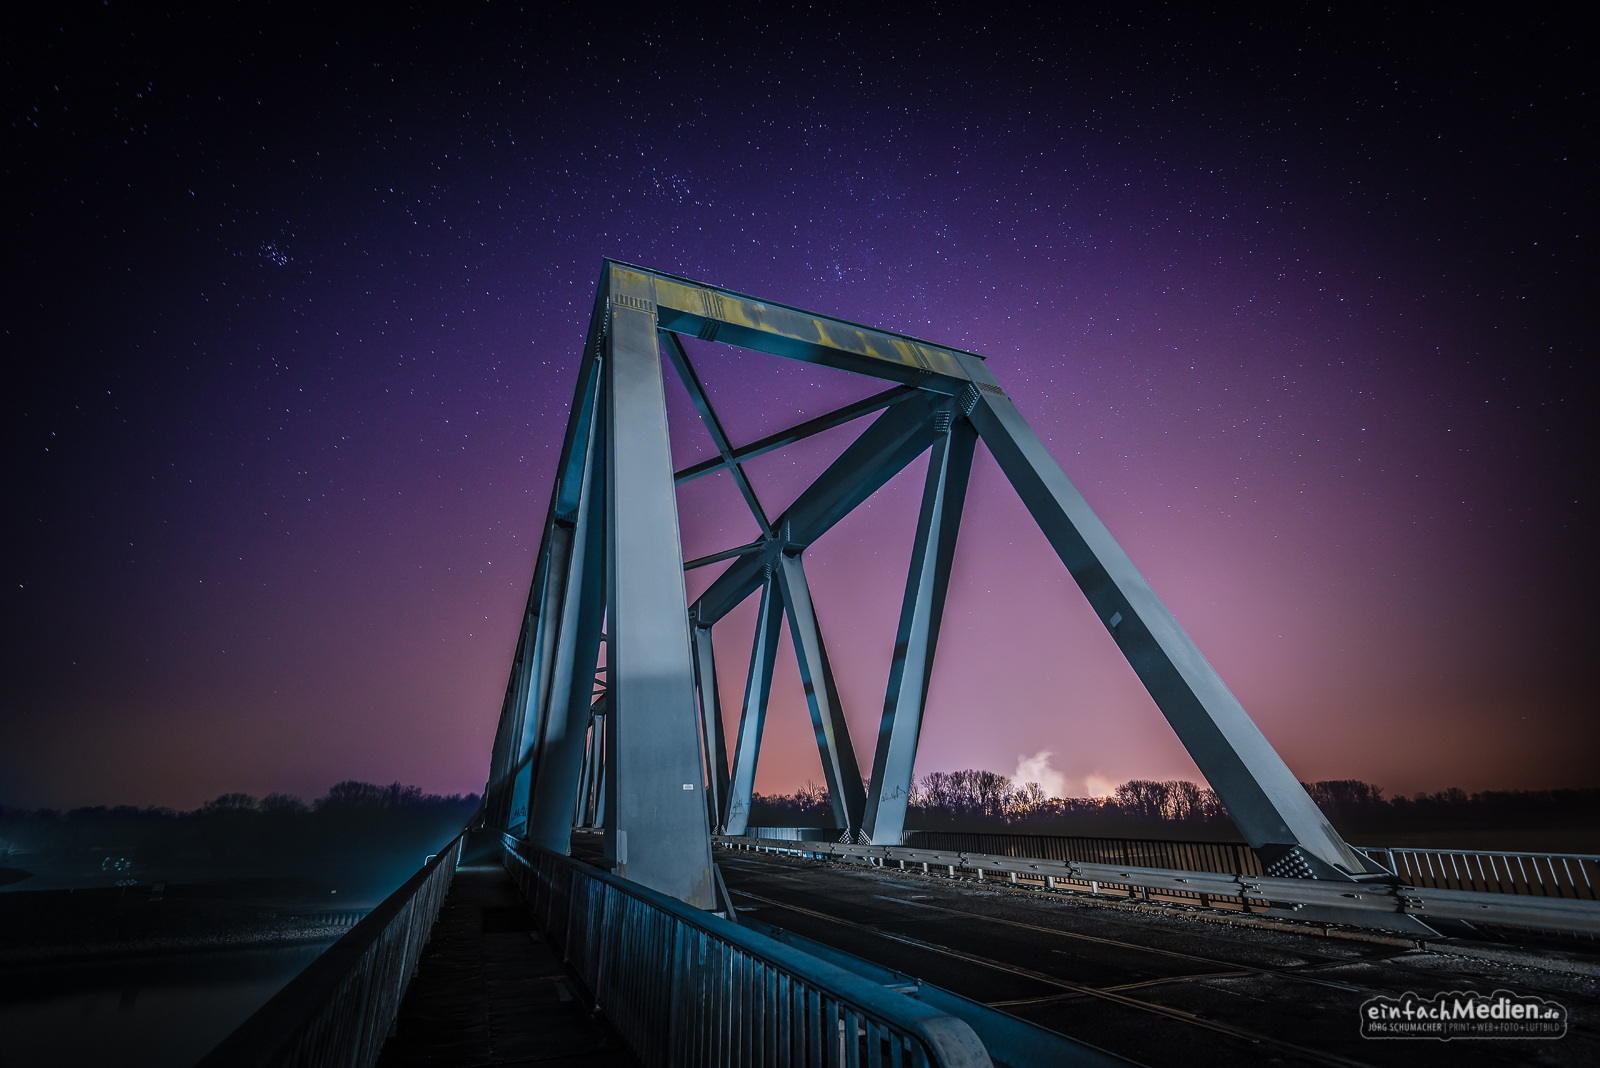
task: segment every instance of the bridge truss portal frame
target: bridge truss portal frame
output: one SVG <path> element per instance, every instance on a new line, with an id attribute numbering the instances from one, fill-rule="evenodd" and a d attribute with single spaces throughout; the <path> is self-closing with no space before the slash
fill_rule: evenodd
<path id="1" fill-rule="evenodd" d="M 534 576 L 496 737 L 487 796 L 490 823 L 564 854 L 573 824 L 605 827 L 606 861 L 620 874 L 702 908 L 717 906 L 710 832 L 745 833 L 782 621 L 788 621 L 836 821 L 848 841 L 898 847 L 975 443 L 983 441 L 1145 687 L 1272 876 L 1351 881 L 1386 874 L 1341 839 L 1240 704 L 1057 464 L 980 356 L 609 259 L 603 267 Z M 930 458 L 869 783 L 864 790 L 803 565 L 806 548 L 926 451 Z M 723 429 L 679 335 L 717 342 L 878 378 L 885 391 L 746 446 L 735 446 Z M 693 560 L 683 560 L 674 487 L 723 469 L 730 473 L 763 535 L 751 543 Z M 745 460 L 874 412 L 869 427 L 779 516 L 768 515 L 741 467 Z M 731 763 L 724 738 L 711 628 L 758 591 L 760 607 Z M 719 453 L 674 472 L 666 420 L 662 353 L 680 376 Z M 693 605 L 687 603 L 684 571 L 732 560 Z M 603 642 L 607 665 L 593 672 Z"/>

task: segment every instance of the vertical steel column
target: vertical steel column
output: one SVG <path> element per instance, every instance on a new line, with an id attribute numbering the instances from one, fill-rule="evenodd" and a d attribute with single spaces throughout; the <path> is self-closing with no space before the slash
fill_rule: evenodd
<path id="1" fill-rule="evenodd" d="M 599 754 L 598 777 L 594 794 L 594 813 L 591 826 L 603 829 L 607 824 L 607 756 L 610 744 L 609 716 L 602 717 L 606 725 L 602 733 L 601 744 Z"/>
<path id="2" fill-rule="evenodd" d="M 853 839 L 860 827 L 865 805 L 865 791 L 826 653 L 800 556 L 778 552 L 772 565 L 781 587 L 789 624 L 836 823 Z"/>
<path id="3" fill-rule="evenodd" d="M 727 834 L 742 835 L 747 830 L 753 789 L 753 780 L 757 765 L 784 611 L 778 580 L 769 573 L 763 586 L 742 709 L 732 772 L 723 823 Z"/>
<path id="4" fill-rule="evenodd" d="M 536 844 L 563 854 L 569 850 L 573 804 L 593 691 L 595 666 L 598 660 L 603 611 L 605 490 L 608 480 L 602 453 L 602 419 L 591 418 L 572 541 L 572 549 L 561 604 L 559 629 L 555 635 L 547 704 L 533 761 L 526 838 Z M 605 408 L 602 398 L 595 397 L 596 416 Z"/>
<path id="5" fill-rule="evenodd" d="M 1269 862 L 1301 855 L 1312 873 L 1324 878 L 1378 873 L 1378 865 L 1364 860 L 1341 839 L 1252 720 L 1043 445 L 981 361 L 973 359 L 965 365 L 980 387 L 971 388 L 964 399 L 981 437 L 1127 659 L 1246 838 Z"/>
<path id="6" fill-rule="evenodd" d="M 594 750 L 599 741 L 599 733 L 593 707 L 591 707 L 588 723 L 584 733 L 583 751 L 580 761 L 580 775 L 573 808 L 572 823 L 574 828 L 585 827 L 585 819 L 588 807 L 588 800 L 592 785 L 592 771 Z"/>
<path id="7" fill-rule="evenodd" d="M 964 419 L 952 423 L 948 432 L 932 447 L 914 548 L 908 575 L 874 761 L 863 829 L 873 844 L 900 846 L 923 714 L 976 440 L 976 430 Z"/>
<path id="8" fill-rule="evenodd" d="M 539 736 L 550 680 L 550 667 L 571 545 L 571 531 L 587 457 L 594 396 L 598 388 L 596 362 L 597 335 L 592 324 L 577 380 L 557 475 L 545 521 L 538 558 L 514 665 L 497 730 L 488 789 L 490 825 L 504 829 L 525 822 L 530 753 Z"/>
<path id="9" fill-rule="evenodd" d="M 549 549 L 542 585 L 539 591 L 541 610 L 529 647 L 528 662 L 529 669 L 517 698 L 512 773 L 511 806 L 507 829 L 526 823 L 530 790 L 548 709 L 558 634 L 562 627 L 564 600 L 570 588 L 574 523 L 557 515 L 549 525 L 547 538 Z M 590 449 L 587 433 L 589 421 L 585 419 L 586 439 L 579 442 L 579 458 L 586 457 Z"/>
<path id="10" fill-rule="evenodd" d="M 526 615 L 515 668 L 508 689 L 506 716 L 508 738 L 504 777 L 505 811 L 500 815 L 503 822 L 499 824 L 509 830 L 526 821 L 526 777 L 525 744 L 530 691 L 537 686 L 537 670 L 535 654 L 539 636 L 539 616 L 531 612 Z M 543 591 L 536 589 L 532 592 L 537 598 Z"/>
<path id="11" fill-rule="evenodd" d="M 702 748 L 705 755 L 707 812 L 709 825 L 718 829 L 723 825 L 722 815 L 729 782 L 729 771 L 712 639 L 712 627 L 695 624 L 692 629 L 695 664 L 695 679 L 699 697 L 699 712 Z"/>
<path id="12" fill-rule="evenodd" d="M 599 316 L 595 316 L 586 341 L 550 504 L 547 513 L 518 658 L 511 680 L 496 737 L 496 754 L 491 779 L 497 799 L 489 814 L 492 825 L 507 829 L 525 822 L 533 750 L 540 736 L 551 679 L 551 667 L 570 557 L 573 521 L 577 511 L 584 471 L 589 461 L 591 427 L 598 388 L 597 360 Z"/>
<path id="13" fill-rule="evenodd" d="M 508 826 L 511 792 L 511 772 L 514 765 L 515 734 L 520 730 L 520 721 L 516 714 L 519 695 L 524 684 L 532 632 L 538 621 L 533 611 L 533 600 L 531 596 L 529 606 L 525 611 L 523 625 L 519 636 L 492 748 L 489 779 L 484 790 L 486 826 L 503 829 Z"/>
<path id="14" fill-rule="evenodd" d="M 596 703 L 591 721 L 591 731 L 583 796 L 584 809 L 581 826 L 593 828 L 599 826 L 600 799 L 603 789 L 601 782 L 604 763 L 604 737 L 608 700 L 603 696 Z"/>
<path id="15" fill-rule="evenodd" d="M 653 283 L 648 276 L 613 264 L 608 266 L 609 327 L 605 336 L 607 604 L 609 690 L 607 854 L 619 874 L 703 909 L 715 908 L 708 822 L 698 783 L 701 777 L 694 681 L 682 555 L 656 326 Z"/>

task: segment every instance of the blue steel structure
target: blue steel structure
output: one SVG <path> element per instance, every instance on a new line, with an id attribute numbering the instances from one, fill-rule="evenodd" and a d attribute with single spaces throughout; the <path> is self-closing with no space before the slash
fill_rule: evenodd
<path id="1" fill-rule="evenodd" d="M 717 907 L 710 836 L 745 832 L 780 630 L 787 617 L 837 825 L 848 843 L 898 846 L 974 448 L 984 442 L 1118 646 L 1273 877 L 1350 881 L 1387 877 L 1381 867 L 1343 841 L 1030 428 L 982 357 L 609 259 L 603 266 L 532 587 L 495 741 L 487 797 L 488 822 L 534 845 L 565 854 L 573 824 L 604 827 L 607 862 L 616 873 L 703 909 Z M 868 787 L 864 788 L 806 577 L 805 549 L 925 451 L 931 455 Z M 741 447 L 727 437 L 680 339 L 686 335 L 877 378 L 889 388 L 857 403 Z M 763 532 L 758 540 L 691 561 L 682 557 L 674 490 L 677 485 L 725 469 Z M 740 466 L 750 458 L 876 412 L 866 430 L 785 511 L 769 515 Z M 731 761 L 724 737 L 711 629 L 733 608 L 758 593 L 761 605 Z M 719 453 L 675 471 L 667 433 L 663 362 L 678 373 Z M 727 567 L 692 605 L 686 601 L 684 571 L 727 561 Z"/>
<path id="2" fill-rule="evenodd" d="M 1237 901 L 1248 911 L 1363 925 L 1437 938 L 1437 926 L 1480 922 L 1590 934 L 1600 931 L 1595 857 L 1352 848 L 1340 839 L 1016 411 L 979 356 L 801 311 L 626 264 L 605 262 L 533 582 L 497 732 L 484 807 L 471 823 L 505 832 L 503 857 L 538 919 L 641 1063 L 984 1066 L 1126 1063 L 1105 1052 L 779 928 L 738 922 L 712 859 L 713 829 L 721 844 L 876 866 L 933 867 L 1058 887 Z M 1158 867 L 902 846 L 905 805 L 973 451 L 981 437 L 1254 849 L 1254 869 Z M 383 1050 L 467 842 L 466 831 L 210 1053 L 200 1068 L 370 1068 Z M 924 451 L 931 453 L 869 788 L 862 787 L 802 563 L 806 547 Z M 735 446 L 724 432 L 677 335 L 684 333 L 892 381 L 879 394 L 748 445 Z M 745 836 L 778 640 L 787 615 L 842 841 L 765 841 Z M 739 465 L 744 460 L 877 411 L 873 424 L 786 511 L 769 518 Z M 727 468 L 764 533 L 757 541 L 694 560 L 682 560 L 674 486 Z M 718 619 L 759 590 L 761 602 L 732 762 L 727 758 L 711 634 Z M 718 449 L 717 457 L 672 470 L 661 368 L 663 351 L 683 380 Z M 569 858 L 573 826 L 604 828 L 608 874 Z M 733 561 L 692 606 L 685 597 L 684 570 Z"/>

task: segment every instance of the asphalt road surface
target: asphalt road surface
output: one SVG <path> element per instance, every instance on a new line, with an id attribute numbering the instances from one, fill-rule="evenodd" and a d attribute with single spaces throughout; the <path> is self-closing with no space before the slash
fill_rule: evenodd
<path id="1" fill-rule="evenodd" d="M 1449 952 L 1263 929 L 1095 903 L 1074 896 L 769 854 L 717 851 L 716 856 L 739 914 L 778 926 L 1151 1066 L 1350 1065 L 1600 1065 L 1600 947 L 1553 953 L 1451 942 Z M 1566 1035 L 1558 1039 L 1367 1039 L 1357 1027 L 1362 1003 L 1379 994 L 1427 996 L 1457 990 L 1535 995 L 1564 1005 L 1570 1016 Z"/>

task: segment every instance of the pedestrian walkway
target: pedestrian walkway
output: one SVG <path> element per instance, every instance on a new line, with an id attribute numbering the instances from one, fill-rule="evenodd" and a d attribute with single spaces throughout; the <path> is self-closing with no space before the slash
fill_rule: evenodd
<path id="1" fill-rule="evenodd" d="M 544 1064 L 607 1068 L 637 1068 L 638 1063 L 603 1022 L 593 1017 L 583 991 L 564 969 L 559 955 L 534 927 L 531 916 L 513 881 L 493 854 L 458 869 L 417 971 L 407 990 L 395 1027 L 382 1051 L 377 1068 L 475 1068 Z"/>

